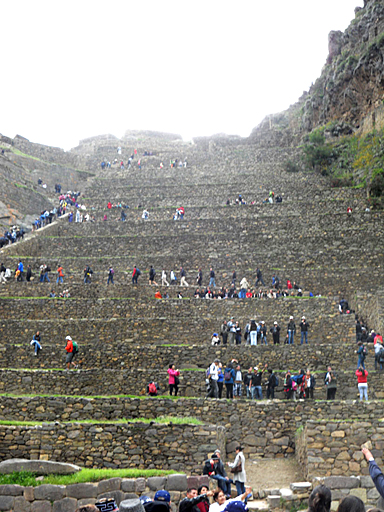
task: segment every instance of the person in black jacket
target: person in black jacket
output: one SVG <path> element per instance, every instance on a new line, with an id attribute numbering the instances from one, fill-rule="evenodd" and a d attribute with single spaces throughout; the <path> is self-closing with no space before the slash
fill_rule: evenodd
<path id="1" fill-rule="evenodd" d="M 308 344 L 308 333 L 309 325 L 306 321 L 306 320 L 305 316 L 303 316 L 300 324 L 301 332 L 301 346 L 303 343 L 305 337 L 305 343 Z"/>
<path id="2" fill-rule="evenodd" d="M 201 512 L 197 505 L 201 502 L 205 501 L 208 497 L 213 496 L 213 491 L 207 491 L 206 493 L 199 495 L 196 488 L 191 488 L 187 490 L 186 497 L 180 501 L 179 506 L 179 512 Z"/>
<path id="3" fill-rule="evenodd" d="M 270 332 L 272 333 L 273 341 L 274 344 L 280 344 L 280 327 L 277 322 L 278 321 L 274 321 L 274 323 L 273 327 L 270 328 Z"/>
<path id="4" fill-rule="evenodd" d="M 218 485 L 223 491 L 226 496 L 231 496 L 231 484 L 234 481 L 228 477 L 225 470 L 224 466 L 221 460 L 219 449 L 212 455 L 211 459 L 206 460 L 204 464 L 203 475 L 207 475 L 211 478 L 218 481 Z"/>

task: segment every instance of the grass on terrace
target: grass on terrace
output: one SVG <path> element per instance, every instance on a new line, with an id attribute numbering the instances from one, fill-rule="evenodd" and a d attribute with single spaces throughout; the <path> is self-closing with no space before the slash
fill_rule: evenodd
<path id="1" fill-rule="evenodd" d="M 175 471 L 155 470 L 125 469 L 94 469 L 84 468 L 80 472 L 69 475 L 48 475 L 44 477 L 44 480 L 36 481 L 36 475 L 29 472 L 15 472 L 8 474 L 0 475 L 0 485 L 7 485 L 12 484 L 24 486 L 31 486 L 35 487 L 42 484 L 63 485 L 67 485 L 81 483 L 96 482 L 107 479 L 119 477 L 122 478 L 133 478 L 159 476 L 176 473 Z"/>
<path id="2" fill-rule="evenodd" d="M 196 418 L 188 416 L 184 417 L 162 416 L 155 418 L 143 418 L 125 419 L 125 418 L 110 420 L 94 420 L 90 419 L 86 420 L 72 420 L 59 423 L 69 423 L 92 424 L 96 425 L 109 424 L 143 423 L 148 424 L 154 423 L 161 424 L 171 424 L 169 423 L 180 425 L 202 425 L 205 423 Z M 0 425 L 25 426 L 34 426 L 41 425 L 44 423 L 53 423 L 47 421 L 43 422 L 39 421 L 22 421 L 4 420 L 0 420 Z"/>

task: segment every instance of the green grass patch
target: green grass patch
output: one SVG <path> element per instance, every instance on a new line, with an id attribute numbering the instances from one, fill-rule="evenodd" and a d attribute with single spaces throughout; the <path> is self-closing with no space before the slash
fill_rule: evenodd
<path id="1" fill-rule="evenodd" d="M 69 475 L 46 475 L 43 480 L 36 481 L 36 475 L 30 472 L 14 472 L 10 474 L 0 475 L 0 485 L 12 485 L 31 486 L 35 487 L 43 484 L 62 485 L 68 485 L 80 483 L 94 482 L 98 482 L 102 480 L 113 478 L 137 478 L 142 477 L 146 478 L 156 476 L 162 476 L 176 473 L 175 471 L 169 470 L 151 470 L 129 469 L 92 469 L 84 468 L 80 472 Z"/>
<path id="2" fill-rule="evenodd" d="M 186 424 L 191 425 L 202 425 L 205 423 L 193 417 L 183 417 L 162 416 L 155 418 L 140 418 L 128 419 L 124 418 L 112 420 L 102 420 L 104 421 L 88 419 L 90 420 L 73 420 L 61 423 L 65 424 L 67 423 L 92 424 L 96 425 L 109 424 L 123 424 L 140 423 L 149 424 L 153 423 L 162 424 L 168 424 L 170 423 L 182 425 Z M 0 425 L 21 426 L 33 426 L 50 423 L 52 422 L 30 421 L 22 421 L 0 420 Z"/>

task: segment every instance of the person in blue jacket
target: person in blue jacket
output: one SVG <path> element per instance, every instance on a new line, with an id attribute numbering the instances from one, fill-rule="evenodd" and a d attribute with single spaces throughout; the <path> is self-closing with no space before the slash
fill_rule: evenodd
<path id="1" fill-rule="evenodd" d="M 232 398 L 233 400 L 233 387 L 235 376 L 236 376 L 235 371 L 233 368 L 232 362 L 229 362 L 227 366 L 224 371 L 224 382 L 226 386 L 226 398 Z"/>
<path id="2" fill-rule="evenodd" d="M 373 456 L 371 452 L 367 447 L 362 448 L 362 452 L 369 464 L 369 472 L 372 479 L 375 485 L 375 486 L 381 497 L 378 503 L 378 507 L 382 508 L 384 501 L 384 476 L 382 472 L 375 461 Z"/>

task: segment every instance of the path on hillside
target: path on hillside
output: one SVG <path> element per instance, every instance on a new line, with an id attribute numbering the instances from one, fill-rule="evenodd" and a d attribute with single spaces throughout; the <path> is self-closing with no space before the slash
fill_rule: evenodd
<path id="1" fill-rule="evenodd" d="M 304 478 L 300 466 L 294 457 L 287 457 L 289 458 L 261 459 L 250 459 L 246 461 L 246 467 L 247 481 L 251 486 L 255 492 L 263 489 L 284 488 L 289 488 L 290 483 L 294 482 L 303 481 Z"/>

